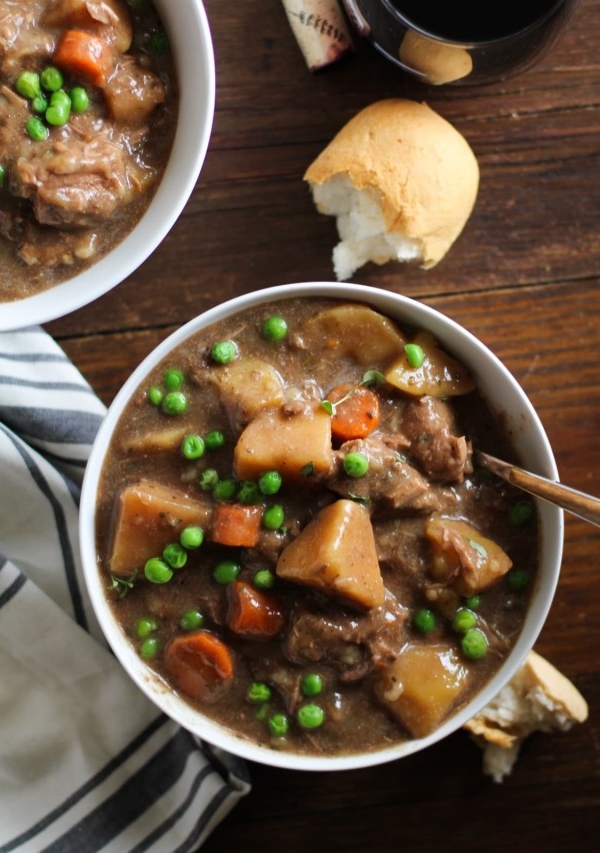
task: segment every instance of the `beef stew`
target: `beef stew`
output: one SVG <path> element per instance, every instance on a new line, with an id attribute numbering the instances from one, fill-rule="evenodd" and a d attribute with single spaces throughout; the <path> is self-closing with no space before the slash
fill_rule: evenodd
<path id="1" fill-rule="evenodd" d="M 0 302 L 9 302 L 32 296 L 76 275 L 102 257 L 131 231 L 149 204 L 163 174 L 173 142 L 178 106 L 178 84 L 166 33 L 150 0 L 132 3 L 115 0 L 0 0 L 0 165 L 3 185 L 0 190 L 0 249 L 4 273 L 0 287 Z"/>
<path id="2" fill-rule="evenodd" d="M 302 298 L 264 304 L 205 328 L 179 346 L 140 386 L 121 417 L 101 474 L 96 523 L 99 567 L 115 619 L 156 676 L 193 706 L 241 736 L 274 749 L 321 755 L 341 755 L 374 750 L 429 734 L 466 703 L 498 670 L 520 633 L 537 570 L 538 528 L 535 506 L 506 483 L 473 466 L 472 446 L 509 458 L 512 450 L 501 424 L 481 398 L 469 373 L 424 330 L 403 328 L 364 304 Z"/>

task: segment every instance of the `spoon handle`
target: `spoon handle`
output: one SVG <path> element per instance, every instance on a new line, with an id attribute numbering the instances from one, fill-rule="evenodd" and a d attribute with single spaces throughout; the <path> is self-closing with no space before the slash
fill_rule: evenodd
<path id="1" fill-rule="evenodd" d="M 477 450 L 474 457 L 481 465 L 507 481 L 530 493 L 557 505 L 575 515 L 595 525 L 600 526 L 600 499 L 574 489 L 557 482 L 526 471 L 516 466 Z"/>

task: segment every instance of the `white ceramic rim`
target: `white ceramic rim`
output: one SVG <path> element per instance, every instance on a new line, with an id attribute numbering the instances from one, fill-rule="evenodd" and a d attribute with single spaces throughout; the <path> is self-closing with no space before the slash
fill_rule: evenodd
<path id="1" fill-rule="evenodd" d="M 319 757 L 282 752 L 256 745 L 235 735 L 223 727 L 202 717 L 167 688 L 141 661 L 120 630 L 108 605 L 97 568 L 94 523 L 95 496 L 104 454 L 104 445 L 115 426 L 125 405 L 150 370 L 175 347 L 200 330 L 239 311 L 277 299 L 293 299 L 299 297 L 324 297 L 364 301 L 403 325 L 428 328 L 446 349 L 457 354 L 473 373 L 479 388 L 485 397 L 503 396 L 503 410 L 518 413 L 507 424 L 521 459 L 533 472 L 557 480 L 558 474 L 553 453 L 541 421 L 518 382 L 495 355 L 473 335 L 448 317 L 413 299 L 364 285 L 315 282 L 274 286 L 235 298 L 211 309 L 189 322 L 165 339 L 135 370 L 118 393 L 101 426 L 86 468 L 80 507 L 80 540 L 84 574 L 92 603 L 102 629 L 117 658 L 142 691 L 169 716 L 202 739 L 246 759 L 281 768 L 315 771 L 334 771 L 372 766 L 408 756 L 439 741 L 459 728 L 493 699 L 514 674 L 536 641 L 548 614 L 558 582 L 563 548 L 563 511 L 544 501 L 537 501 L 543 535 L 535 600 L 530 609 L 524 627 L 512 653 L 494 677 L 474 700 L 428 737 L 413 740 L 374 752 L 333 757 Z"/>
<path id="2" fill-rule="evenodd" d="M 41 293 L 13 302 L 0 303 L 0 332 L 52 321 L 86 305 L 118 285 L 147 259 L 163 240 L 175 223 L 193 191 L 206 155 L 214 118 L 216 81 L 214 53 L 209 23 L 201 0 L 191 0 L 185 3 L 190 15 L 178 16 L 172 11 L 176 7 L 168 0 L 153 0 L 172 42 L 182 47 L 175 59 L 180 88 L 179 121 L 171 155 L 165 173 L 148 210 L 129 235 L 107 255 L 76 276 Z M 203 103 L 205 108 L 198 112 L 197 103 Z M 184 65 L 180 53 L 186 57 Z"/>

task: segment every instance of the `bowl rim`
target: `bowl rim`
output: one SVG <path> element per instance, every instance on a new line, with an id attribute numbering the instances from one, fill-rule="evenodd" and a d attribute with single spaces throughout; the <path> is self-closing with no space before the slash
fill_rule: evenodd
<path id="1" fill-rule="evenodd" d="M 178 126 L 165 172 L 144 215 L 123 240 L 91 266 L 72 277 L 42 292 L 11 302 L 0 302 L 0 332 L 46 323 L 64 316 L 88 304 L 120 284 L 150 257 L 174 225 L 194 189 L 207 153 L 214 120 L 216 93 L 215 59 L 210 26 L 202 0 L 191 0 L 187 5 L 193 21 L 164 20 L 171 6 L 168 0 L 152 0 L 167 30 L 179 40 L 190 41 L 185 69 L 175 56 L 180 91 Z M 195 111 L 192 106 L 201 100 L 205 109 Z"/>
<path id="2" fill-rule="evenodd" d="M 477 383 L 484 396 L 501 385 L 506 406 L 514 407 L 518 417 L 508 428 L 520 431 L 525 441 L 514 440 L 521 454 L 526 452 L 531 470 L 557 481 L 558 473 L 552 449 L 538 414 L 515 378 L 493 352 L 469 331 L 441 312 L 412 298 L 366 285 L 328 282 L 307 282 L 272 286 L 236 297 L 209 309 L 174 331 L 143 359 L 118 392 L 101 425 L 88 460 L 82 487 L 80 507 L 80 552 L 85 580 L 94 610 L 106 639 L 129 676 L 163 712 L 200 738 L 241 758 L 280 768 L 316 771 L 333 771 L 373 766 L 408 756 L 436 743 L 459 729 L 493 699 L 519 668 L 540 634 L 552 603 L 559 577 L 564 537 L 562 509 L 535 498 L 540 519 L 541 549 L 535 596 L 516 644 L 506 660 L 494 676 L 470 702 L 430 735 L 371 752 L 322 757 L 281 751 L 258 745 L 203 717 L 175 694 L 143 664 L 118 627 L 105 596 L 97 566 L 94 524 L 95 496 L 107 441 L 125 406 L 148 372 L 174 348 L 200 330 L 239 311 L 278 299 L 291 299 L 299 297 L 331 297 L 346 301 L 361 301 L 386 314 L 401 325 L 427 327 L 448 350 L 456 352 L 455 342 L 461 342 L 459 357 L 473 372 Z"/>

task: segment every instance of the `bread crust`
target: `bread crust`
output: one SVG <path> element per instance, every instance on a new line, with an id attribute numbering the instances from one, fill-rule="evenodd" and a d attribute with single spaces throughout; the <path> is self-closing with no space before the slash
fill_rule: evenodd
<path id="1" fill-rule="evenodd" d="M 583 723 L 589 714 L 587 702 L 571 681 L 541 655 L 532 650 L 507 687 L 482 711 L 466 723 L 464 727 L 484 750 L 484 769 L 498 781 L 510 772 L 518 754 L 521 743 L 529 735 L 536 731 L 566 730 L 576 722 Z"/>
<path id="2" fill-rule="evenodd" d="M 464 228 L 475 204 L 479 185 L 479 167 L 472 149 L 458 130 L 424 103 L 402 99 L 386 99 L 374 103 L 362 110 L 345 125 L 309 167 L 303 178 L 311 185 L 322 185 L 336 175 L 346 175 L 357 189 L 372 192 L 380 204 L 387 230 L 416 240 L 421 248 L 421 267 L 428 268 L 438 263 Z"/>

